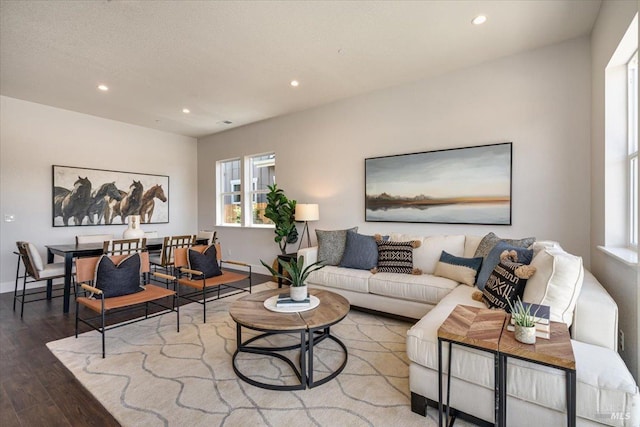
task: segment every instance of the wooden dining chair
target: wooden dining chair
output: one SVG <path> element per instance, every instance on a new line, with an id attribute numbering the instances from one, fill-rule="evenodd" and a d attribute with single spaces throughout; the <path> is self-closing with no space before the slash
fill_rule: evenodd
<path id="1" fill-rule="evenodd" d="M 13 303 L 13 311 L 15 311 L 17 302 L 20 301 L 20 317 L 23 318 L 24 308 L 24 304 L 44 300 L 53 297 L 53 285 L 44 290 L 36 290 L 26 291 L 27 284 L 61 278 L 65 278 L 65 267 L 64 263 L 55 263 L 45 264 L 35 245 L 28 242 L 16 241 L 19 256 L 15 283 Z M 22 289 L 19 293 L 18 288 L 20 279 L 22 279 Z M 46 297 L 33 298 L 31 297 L 47 293 Z M 22 262 L 24 273 L 20 276 L 20 266 Z"/>
<path id="2" fill-rule="evenodd" d="M 200 230 L 197 235 L 196 238 L 197 240 L 206 239 L 207 243 L 205 244 L 210 245 L 216 243 L 217 239 L 217 231 L 211 230 Z"/>
<path id="3" fill-rule="evenodd" d="M 175 271 L 179 273 L 173 276 L 174 285 L 179 297 L 186 300 L 203 304 L 203 320 L 206 324 L 206 308 L 207 298 L 214 300 L 244 292 L 252 293 L 252 265 L 243 262 L 222 260 L 220 243 L 211 246 L 200 245 L 189 248 L 179 248 L 175 250 Z M 189 252 L 194 251 L 201 255 L 207 254 L 211 247 L 215 248 L 215 256 L 209 257 L 204 262 L 201 256 L 199 263 L 206 262 L 217 263 L 213 270 L 217 274 L 208 278 L 204 269 L 210 270 L 207 265 L 202 265 L 202 270 L 195 269 L 193 259 L 189 259 Z M 179 292 L 180 286 L 190 287 L 191 292 L 183 293 Z M 248 281 L 248 288 L 236 285 L 243 281 Z M 241 268 L 243 271 L 227 269 L 227 265 Z M 223 289 L 230 289 L 238 291 L 222 294 Z M 210 294 L 216 292 L 215 298 L 211 299 Z"/>
<path id="4" fill-rule="evenodd" d="M 150 256 L 150 261 L 154 271 L 161 269 L 168 275 L 174 275 L 173 266 L 174 268 L 174 251 L 178 248 L 189 248 L 195 244 L 196 236 L 194 235 L 181 235 L 179 236 L 169 236 L 164 238 L 162 248 L 160 254 Z M 168 281 L 164 284 L 168 287 Z"/>
<path id="5" fill-rule="evenodd" d="M 138 239 L 124 239 L 104 241 L 103 246 L 103 253 L 110 255 L 122 255 L 145 251 L 146 249 L 146 238 L 142 238 Z"/>
<path id="6" fill-rule="evenodd" d="M 176 312 L 176 326 L 179 333 L 179 308 L 177 292 L 150 284 L 144 284 L 139 281 L 140 276 L 149 273 L 149 258 L 147 252 L 139 252 L 131 255 L 104 255 L 100 257 L 89 257 L 79 258 L 76 262 L 78 284 L 88 295 L 76 297 L 75 337 L 78 337 L 79 321 L 100 332 L 102 340 L 102 357 L 105 358 L 105 331 L 118 327 L 171 312 Z M 138 272 L 138 282 L 132 284 L 135 289 L 131 292 L 131 285 L 127 291 L 122 291 L 123 284 L 116 280 L 112 285 L 107 281 L 96 283 L 95 280 L 100 281 L 100 264 L 104 257 L 109 258 L 110 262 L 117 267 L 108 266 L 111 270 L 120 268 L 124 261 L 133 257 L 139 257 Z M 107 326 L 106 321 L 106 315 L 139 308 L 143 304 L 145 308 L 145 315 L 123 323 Z M 163 310 L 149 315 L 149 304 L 160 306 Z M 81 306 L 94 313 L 89 317 L 83 317 L 85 310 L 79 310 Z M 162 300 L 167 298 L 171 299 L 171 306 L 165 305 Z M 151 273 L 160 277 L 167 276 L 162 273 Z M 115 296 L 108 295 L 113 292 Z M 173 279 L 168 275 L 166 278 Z"/>

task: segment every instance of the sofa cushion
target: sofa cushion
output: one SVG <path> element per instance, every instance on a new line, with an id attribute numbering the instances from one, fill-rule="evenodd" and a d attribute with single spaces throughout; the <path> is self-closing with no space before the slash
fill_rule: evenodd
<path id="1" fill-rule="evenodd" d="M 581 257 L 572 255 L 559 248 L 542 249 L 532 260 L 531 265 L 536 267 L 536 273 L 529 279 L 524 292 L 523 301 L 551 306 L 550 320 L 563 322 L 570 326 L 573 320 L 573 313 L 582 285 L 584 275 Z"/>
<path id="2" fill-rule="evenodd" d="M 502 252 L 506 250 L 508 251 L 515 250 L 518 257 L 518 262 L 525 264 L 530 264 L 533 256 L 533 250 L 513 245 L 503 241 L 499 241 L 489 252 L 483 259 L 482 265 L 478 273 L 476 280 L 476 285 L 478 289 L 483 290 L 496 266 L 499 264 Z"/>
<path id="3" fill-rule="evenodd" d="M 347 231 L 352 231 L 357 232 L 358 227 L 354 227 L 350 229 L 340 230 L 316 230 L 316 234 L 318 243 L 318 261 L 324 262 L 327 265 L 339 265 L 344 253 L 346 242 L 346 238 Z"/>
<path id="4" fill-rule="evenodd" d="M 340 267 L 353 268 L 355 269 L 370 270 L 376 267 L 378 259 L 378 249 L 375 237 L 373 236 L 360 235 L 353 231 L 347 231 L 347 235 L 345 249 L 342 259 L 340 262 Z"/>
<path id="5" fill-rule="evenodd" d="M 453 280 L 428 274 L 418 275 L 410 275 L 391 273 L 379 273 L 372 276 L 369 280 L 369 292 L 373 294 L 414 301 L 424 302 L 432 304 L 436 304 L 440 302 L 442 298 L 448 294 L 455 288 L 459 286 L 458 282 Z M 389 304 L 393 304 L 391 299 Z"/>
<path id="6" fill-rule="evenodd" d="M 470 286 L 474 286 L 476 276 L 483 260 L 481 257 L 475 258 L 463 258 L 452 255 L 443 250 L 441 256 L 434 273 L 436 276 L 445 277 L 460 283 Z"/>
<path id="7" fill-rule="evenodd" d="M 464 252 L 462 256 L 468 258 L 473 258 L 478 247 L 483 237 L 483 236 L 470 235 L 466 235 L 465 237 Z"/>
<path id="8" fill-rule="evenodd" d="M 408 234 L 394 233 L 390 233 L 390 241 L 420 241 L 421 245 L 413 250 L 413 264 L 415 268 L 419 268 L 424 274 L 433 274 L 442 252 L 445 251 L 455 256 L 463 256 L 464 252 L 466 236 L 462 235 L 430 236 L 427 237 Z"/>
<path id="9" fill-rule="evenodd" d="M 378 264 L 375 270 L 376 273 L 386 272 L 388 273 L 411 274 L 420 274 L 422 273 L 413 267 L 413 249 L 420 244 L 420 241 L 397 242 L 393 241 L 383 241 L 376 241 L 378 249 Z"/>
<path id="10" fill-rule="evenodd" d="M 334 266 L 327 266 L 319 270 L 314 271 L 307 277 L 307 283 L 348 290 L 356 292 L 369 293 L 369 278 L 374 275 L 369 271 L 352 269 Z"/>

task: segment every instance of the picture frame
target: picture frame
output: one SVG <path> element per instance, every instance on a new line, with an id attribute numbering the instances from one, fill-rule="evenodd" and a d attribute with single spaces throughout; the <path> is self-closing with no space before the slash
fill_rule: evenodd
<path id="1" fill-rule="evenodd" d="M 56 165 L 52 165 L 52 227 L 61 227 L 101 225 L 121 225 L 127 223 L 127 216 L 140 214 L 142 223 L 169 223 L 169 176 L 141 173 Z"/>
<path id="2" fill-rule="evenodd" d="M 512 225 L 512 142 L 501 143 L 370 158 L 365 158 L 365 221 L 370 222 L 400 222 L 425 223 L 503 225 Z"/>

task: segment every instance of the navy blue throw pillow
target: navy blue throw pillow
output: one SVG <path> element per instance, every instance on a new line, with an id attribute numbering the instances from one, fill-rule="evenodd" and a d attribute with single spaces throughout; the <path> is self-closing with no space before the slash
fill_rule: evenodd
<path id="1" fill-rule="evenodd" d="M 140 268 L 141 264 L 140 255 L 137 253 L 129 256 L 120 261 L 116 266 L 108 256 L 103 255 L 97 263 L 94 282 L 95 286 L 102 291 L 105 298 L 115 297 L 119 296 L 132 294 L 144 290 L 140 285 Z"/>
<path id="2" fill-rule="evenodd" d="M 362 235 L 350 230 L 347 233 L 345 250 L 339 267 L 341 267 L 365 270 L 370 270 L 377 266 L 378 258 L 378 249 L 374 235 L 372 236 Z"/>
<path id="3" fill-rule="evenodd" d="M 188 257 L 189 269 L 200 271 L 204 273 L 204 277 L 201 275 L 192 275 L 190 279 L 199 280 L 222 275 L 222 272 L 219 266 L 217 258 L 217 253 L 215 245 L 211 245 L 201 253 L 195 250 L 191 249 L 188 250 Z"/>

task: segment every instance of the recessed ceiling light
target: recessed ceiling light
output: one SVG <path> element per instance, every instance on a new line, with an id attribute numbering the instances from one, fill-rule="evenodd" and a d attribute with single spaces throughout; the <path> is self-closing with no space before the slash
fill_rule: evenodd
<path id="1" fill-rule="evenodd" d="M 291 86 L 293 87 L 297 87 L 299 86 L 299 82 L 296 80 L 292 80 L 290 83 Z"/>
<path id="2" fill-rule="evenodd" d="M 190 110 L 186 108 L 183 108 L 182 111 L 183 113 L 188 114 L 190 113 Z"/>
<path id="3" fill-rule="evenodd" d="M 484 24 L 487 20 L 487 16 L 485 15 L 477 15 L 472 21 L 473 24 L 475 25 L 479 25 Z"/>
<path id="4" fill-rule="evenodd" d="M 101 91 L 105 92 L 109 90 L 108 86 L 104 85 L 105 84 L 101 84 L 96 87 Z"/>

